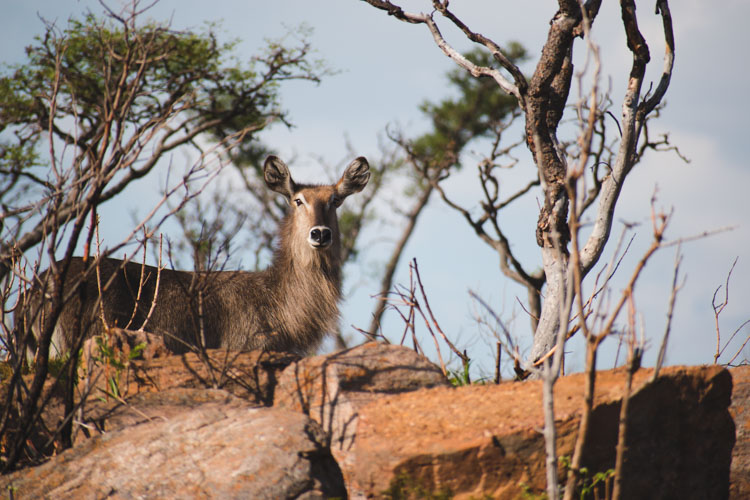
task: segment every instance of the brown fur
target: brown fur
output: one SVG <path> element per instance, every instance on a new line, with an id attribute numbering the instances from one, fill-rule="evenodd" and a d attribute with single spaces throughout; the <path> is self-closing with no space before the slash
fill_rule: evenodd
<path id="1" fill-rule="evenodd" d="M 323 336 L 337 327 L 341 280 L 340 240 L 336 210 L 347 196 L 363 189 L 369 178 L 367 160 L 361 157 L 350 163 L 338 184 L 318 186 L 295 184 L 282 160 L 272 156 L 265 161 L 264 176 L 269 188 L 285 196 L 290 204 L 290 209 L 280 228 L 280 243 L 269 268 L 259 272 L 230 271 L 201 273 L 167 270 L 107 258 L 87 267 L 81 258 L 74 258 L 66 275 L 65 291 L 71 298 L 66 302 L 56 324 L 53 349 L 60 353 L 71 349 L 81 330 L 87 338 L 102 330 L 103 320 L 109 326 L 146 330 L 163 335 L 168 349 L 181 353 L 195 346 L 238 350 L 262 348 L 270 350 L 306 352 L 318 345 Z M 38 333 L 45 310 L 39 307 L 39 292 L 25 317 Z M 103 291 L 100 295 L 96 265 Z M 314 229 L 320 241 L 315 241 Z"/>

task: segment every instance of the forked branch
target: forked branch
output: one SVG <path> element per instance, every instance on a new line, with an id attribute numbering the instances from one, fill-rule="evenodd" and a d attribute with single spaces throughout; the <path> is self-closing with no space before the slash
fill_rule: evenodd
<path id="1" fill-rule="evenodd" d="M 369 4 L 379 9 L 387 11 L 391 15 L 402 21 L 414 24 L 426 24 L 436 44 L 442 52 L 458 65 L 471 73 L 474 77 L 485 76 L 492 77 L 504 91 L 522 101 L 526 84 L 525 78 L 518 67 L 504 54 L 498 44 L 480 34 L 474 33 L 448 9 L 448 2 L 433 1 L 433 8 L 439 12 L 465 33 L 470 40 L 483 45 L 489 49 L 495 59 L 514 77 L 514 83 L 510 82 L 501 72 L 493 68 L 474 64 L 447 42 L 433 18 L 433 14 L 418 14 L 406 12 L 400 7 L 386 0 L 364 0 Z"/>

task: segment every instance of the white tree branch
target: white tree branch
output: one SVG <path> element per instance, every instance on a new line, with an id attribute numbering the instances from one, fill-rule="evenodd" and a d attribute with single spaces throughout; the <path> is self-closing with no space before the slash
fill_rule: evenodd
<path id="1" fill-rule="evenodd" d="M 599 201 L 599 205 L 591 234 L 581 251 L 581 265 L 585 274 L 595 265 L 602 253 L 610 233 L 615 209 L 625 178 L 633 165 L 634 153 L 646 115 L 657 106 L 665 94 L 669 84 L 674 63 L 674 41 L 671 18 L 667 0 L 660 0 L 657 4 L 657 11 L 662 15 L 664 34 L 666 42 L 665 65 L 662 77 L 655 93 L 647 100 L 639 104 L 648 55 L 647 48 L 645 55 L 637 49 L 641 48 L 638 41 L 645 47 L 645 42 L 638 31 L 637 23 L 634 16 L 628 25 L 625 14 L 627 5 L 623 6 L 623 17 L 630 46 L 633 51 L 633 65 L 623 102 L 622 121 L 622 136 L 619 149 L 610 176 L 603 181 Z M 634 5 L 632 11 L 633 15 L 635 11 Z"/>
<path id="2" fill-rule="evenodd" d="M 522 97 L 517 84 L 512 83 L 504 77 L 502 73 L 496 69 L 477 65 L 467 59 L 457 51 L 445 40 L 431 15 L 406 12 L 400 7 L 386 0 L 364 0 L 369 4 L 379 9 L 387 11 L 391 15 L 402 21 L 414 24 L 426 24 L 439 48 L 451 59 L 457 64 L 468 71 L 475 77 L 488 76 L 494 79 L 503 91 L 514 96 L 522 103 Z M 520 71 L 502 52 L 494 42 L 472 32 L 447 9 L 447 1 L 445 5 L 438 2 L 432 3 L 440 13 L 449 19 L 473 41 L 485 45 L 492 53 L 494 58 L 516 78 L 526 82 Z"/>
<path id="3" fill-rule="evenodd" d="M 516 97 L 520 102 L 521 96 L 518 87 L 506 79 L 501 72 L 496 69 L 474 64 L 453 48 L 443 37 L 437 25 L 431 16 L 424 16 L 424 21 L 427 25 L 436 43 L 443 53 L 451 59 L 457 64 L 471 73 L 473 77 L 486 76 L 493 78 L 503 91 Z"/>

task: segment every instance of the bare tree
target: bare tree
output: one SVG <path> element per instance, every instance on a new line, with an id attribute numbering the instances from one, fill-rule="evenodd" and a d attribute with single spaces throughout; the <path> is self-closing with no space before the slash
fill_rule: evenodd
<path id="1" fill-rule="evenodd" d="M 588 364 L 600 341 L 612 332 L 613 323 L 632 294 L 632 287 L 648 257 L 660 246 L 666 218 L 654 222 L 655 243 L 636 269 L 628 288 L 596 336 L 588 329 L 581 282 L 601 258 L 610 236 L 615 209 L 624 181 L 645 150 L 654 144 L 647 137 L 646 120 L 660 105 L 670 83 L 674 61 L 674 40 L 668 0 L 656 0 L 656 14 L 661 16 L 666 50 L 661 78 L 655 88 L 643 89 L 646 67 L 650 60 L 649 46 L 639 29 L 634 0 L 622 0 L 620 4 L 626 44 L 633 56 L 625 87 L 621 116 L 618 122 L 620 137 L 616 143 L 609 143 L 603 130 L 603 118 L 608 111 L 608 99 L 602 98 L 598 88 L 599 66 L 598 48 L 590 42 L 590 32 L 599 12 L 601 0 L 560 0 L 551 19 L 540 57 L 532 74 L 527 78 L 502 47 L 486 35 L 475 32 L 451 11 L 448 0 L 431 0 L 431 13 L 413 13 L 388 0 L 364 0 L 402 22 L 426 26 L 441 51 L 473 77 L 490 77 L 502 91 L 514 97 L 525 120 L 525 143 L 537 168 L 543 196 L 536 227 L 536 241 L 541 250 L 543 276 L 521 273 L 523 267 L 509 258 L 512 253 L 499 249 L 517 275 L 515 280 L 525 284 L 531 292 L 545 288 L 531 350 L 524 366 L 543 378 L 548 498 L 559 498 L 555 436 L 553 387 L 560 373 L 573 305 L 578 304 L 577 317 L 588 345 L 587 366 L 593 371 L 596 363 Z M 584 40 L 584 49 L 594 60 L 593 78 L 588 95 L 572 107 L 579 125 L 576 139 L 567 143 L 558 136 L 574 78 L 573 49 L 579 39 Z M 456 51 L 440 31 L 439 20 L 451 25 L 492 56 L 493 64 L 478 64 Z M 479 168 L 485 196 L 487 220 L 491 220 L 498 199 L 492 189 L 491 170 Z M 585 242 L 578 242 L 583 211 L 595 205 L 590 234 Z M 480 236 L 483 223 L 454 203 Z M 602 171 L 598 157 L 608 147 L 615 153 Z M 637 367 L 636 348 L 631 348 L 631 374 Z M 586 171 L 593 170 L 590 190 L 585 189 Z M 570 498 L 576 478 L 574 474 L 565 493 Z M 499 244 L 503 244 L 502 231 L 495 230 Z M 585 430 L 582 426 L 578 442 L 585 440 Z M 590 402 L 593 392 L 593 381 L 586 398 Z M 529 293 L 531 309 L 535 309 L 534 299 Z M 623 421 L 620 436 L 622 443 L 625 434 Z"/>
<path id="2" fill-rule="evenodd" d="M 373 6 L 404 22 L 426 26 L 439 48 L 458 65 L 476 77 L 485 76 L 492 78 L 504 92 L 515 97 L 525 119 L 526 143 L 539 170 L 539 178 L 544 196 L 536 229 L 536 239 L 541 251 L 546 291 L 528 363 L 532 365 L 553 347 L 560 322 L 559 309 L 565 295 L 567 272 L 557 273 L 558 268 L 567 269 L 570 265 L 568 245 L 570 240 L 569 215 L 569 197 L 565 186 L 569 159 L 558 134 L 573 79 L 573 50 L 575 43 L 584 33 L 584 24 L 593 25 L 601 4 L 600 0 L 581 1 L 559 0 L 557 11 L 552 18 L 541 56 L 532 75 L 527 79 L 518 66 L 511 61 L 501 46 L 485 35 L 473 31 L 452 12 L 447 1 L 433 0 L 429 15 L 407 12 L 393 2 L 381 0 L 364 0 Z M 619 124 L 621 132 L 617 153 L 604 176 L 597 178 L 598 202 L 590 236 L 581 249 L 580 270 L 584 277 L 600 259 L 610 235 L 615 207 L 624 181 L 638 158 L 639 142 L 642 138 L 646 119 L 660 104 L 669 86 L 674 59 L 674 42 L 671 17 L 667 0 L 659 0 L 656 10 L 662 19 L 666 49 L 662 76 L 656 87 L 644 95 L 643 88 L 646 66 L 650 60 L 648 45 L 640 31 L 633 1 L 621 1 L 621 10 L 627 45 L 633 55 Z M 470 40 L 489 52 L 499 67 L 475 64 L 455 50 L 443 36 L 438 25 L 438 16 L 457 28 Z M 577 155 L 591 161 L 591 141 L 589 135 L 576 145 L 580 150 Z M 594 122 L 604 114 L 597 104 L 583 121 Z"/>

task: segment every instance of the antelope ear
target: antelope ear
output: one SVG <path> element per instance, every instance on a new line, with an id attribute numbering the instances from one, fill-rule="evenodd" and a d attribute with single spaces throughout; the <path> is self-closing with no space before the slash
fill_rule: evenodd
<path id="1" fill-rule="evenodd" d="M 369 165 L 365 157 L 358 157 L 348 166 L 340 179 L 335 186 L 337 197 L 339 204 L 348 196 L 362 190 L 367 184 L 370 178 Z"/>
<path id="2" fill-rule="evenodd" d="M 295 184 L 291 177 L 288 167 L 285 163 L 276 156 L 271 155 L 265 160 L 264 167 L 264 179 L 267 186 L 272 190 L 283 195 L 290 201 L 295 191 Z"/>

